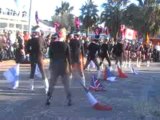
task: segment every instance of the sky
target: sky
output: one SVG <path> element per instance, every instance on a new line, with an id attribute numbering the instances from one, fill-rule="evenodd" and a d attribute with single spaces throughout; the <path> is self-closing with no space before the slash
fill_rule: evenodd
<path id="1" fill-rule="evenodd" d="M 35 9 L 37 9 L 39 13 L 39 16 L 44 16 L 42 17 L 46 18 L 44 17 L 49 18 L 52 14 L 53 16 L 56 6 L 60 7 L 61 5 L 62 0 L 45 0 L 45 3 L 39 3 L 39 6 L 36 6 L 36 1 L 41 1 L 39 0 L 32 0 L 34 1 L 33 4 L 35 7 Z M 80 15 L 80 11 L 79 9 L 81 8 L 82 4 L 84 4 L 86 0 L 65 0 L 65 1 L 70 3 L 71 4 L 69 5 L 74 7 L 74 9 L 72 13 L 78 16 Z M 105 1 L 107 0 L 96 0 L 94 1 L 97 6 L 101 6 L 101 4 Z M 102 2 L 99 2 L 100 1 Z M 44 5 L 45 4 L 47 5 Z M 47 10 L 44 10 L 45 9 Z"/>
<path id="2" fill-rule="evenodd" d="M 81 15 L 80 14 L 80 10 L 79 10 L 83 4 L 86 4 L 84 3 L 88 0 L 31 0 L 32 2 L 32 16 L 34 16 L 35 11 L 38 11 L 38 14 L 40 19 L 44 19 L 51 20 L 51 15 L 52 17 L 56 8 L 56 6 L 60 7 L 61 6 L 61 2 L 64 1 L 69 2 L 71 7 L 72 5 L 74 8 L 73 12 L 72 13 L 77 16 Z M 3 6 L 3 7 L 7 7 L 14 8 L 18 10 L 24 9 L 29 11 L 30 0 L 0 0 L 0 7 Z M 101 7 L 100 6 L 107 0 L 93 0 L 96 5 L 97 5 L 99 10 L 101 10 Z M 17 4 L 14 2 L 17 1 Z M 136 0 L 131 0 L 134 1 Z"/>

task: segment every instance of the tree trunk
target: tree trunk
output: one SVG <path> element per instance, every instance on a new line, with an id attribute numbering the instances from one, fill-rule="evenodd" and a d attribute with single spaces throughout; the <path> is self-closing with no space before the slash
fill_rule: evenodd
<path id="1" fill-rule="evenodd" d="M 88 36 L 89 30 L 89 26 L 86 31 L 86 36 Z"/>

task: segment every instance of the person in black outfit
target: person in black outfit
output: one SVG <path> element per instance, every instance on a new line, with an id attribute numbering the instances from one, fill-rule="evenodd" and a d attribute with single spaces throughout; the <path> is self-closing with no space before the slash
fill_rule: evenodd
<path id="1" fill-rule="evenodd" d="M 115 64 L 118 65 L 118 61 L 121 68 L 122 66 L 122 60 L 123 56 L 122 58 L 124 52 L 123 49 L 123 45 L 121 40 L 119 40 L 118 39 L 117 44 L 116 43 L 113 49 L 113 53 L 115 57 L 115 62 L 116 60 Z"/>
<path id="2" fill-rule="evenodd" d="M 72 105 L 71 104 L 71 93 L 69 87 L 69 76 L 71 72 L 71 56 L 69 44 L 65 42 L 65 36 L 66 32 L 64 28 L 62 28 L 59 33 L 58 36 L 59 38 L 55 40 L 52 41 L 49 47 L 49 57 L 51 62 L 50 63 L 50 77 L 49 90 L 47 94 L 47 98 L 46 105 L 50 105 L 50 103 L 53 91 L 59 76 L 63 77 L 62 78 L 62 82 L 64 86 L 65 91 L 67 96 L 68 102 L 68 106 Z"/>
<path id="3" fill-rule="evenodd" d="M 16 63 L 22 63 L 24 61 L 25 57 L 24 44 L 24 40 L 22 34 L 23 33 L 18 32 L 17 35 L 17 44 L 18 42 L 15 52 L 15 59 Z"/>
<path id="4" fill-rule="evenodd" d="M 34 90 L 34 78 L 36 66 L 37 64 L 38 66 L 45 84 L 45 91 L 47 92 L 49 87 L 48 80 L 45 74 L 44 68 L 43 57 L 43 42 L 44 42 L 41 36 L 41 33 L 39 28 L 37 28 L 34 32 L 33 30 L 32 37 L 28 42 L 26 47 L 28 54 L 29 52 L 30 58 L 31 69 L 30 73 L 31 89 L 32 90 Z"/>
<path id="5" fill-rule="evenodd" d="M 101 66 L 105 58 L 106 58 L 106 59 L 108 62 L 109 69 L 111 66 L 111 62 L 109 56 L 109 50 L 108 41 L 109 40 L 105 39 L 103 44 L 101 45 L 100 50 L 100 55 L 101 61 L 99 65 L 100 66 Z"/>
<path id="6" fill-rule="evenodd" d="M 88 54 L 86 63 L 84 67 L 85 70 L 86 68 L 89 64 L 91 60 L 94 62 L 97 68 L 98 71 L 99 69 L 99 65 L 97 59 L 96 60 L 98 53 L 99 55 L 99 51 L 100 47 L 97 39 L 94 38 L 90 44 L 89 43 L 88 50 Z"/>
<path id="7" fill-rule="evenodd" d="M 20 66 L 20 62 L 21 63 L 24 61 L 25 57 L 24 45 L 24 41 L 23 38 L 22 33 L 18 32 L 17 35 L 17 43 L 18 43 L 15 50 L 15 59 L 17 66 Z M 19 86 L 19 77 L 13 84 L 12 90 L 13 89 L 17 89 Z"/>
<path id="8" fill-rule="evenodd" d="M 85 78 L 84 73 L 82 67 L 81 69 L 83 62 L 82 64 L 81 59 L 83 59 L 84 55 L 84 47 L 81 40 L 80 39 L 80 35 L 81 34 L 77 33 L 74 35 L 74 38 L 70 40 L 69 45 L 70 45 L 71 53 L 72 67 L 73 68 L 75 69 L 73 70 L 78 70 L 78 72 L 81 77 L 81 79 L 84 85 L 85 85 Z"/>

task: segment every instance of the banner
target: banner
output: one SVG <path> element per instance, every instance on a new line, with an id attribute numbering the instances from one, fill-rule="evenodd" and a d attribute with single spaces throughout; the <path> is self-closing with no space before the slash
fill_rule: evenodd
<path id="1" fill-rule="evenodd" d="M 125 31 L 125 36 L 124 34 L 125 39 L 132 40 L 138 39 L 137 38 L 137 31 L 136 31 L 132 29 L 126 28 Z"/>
<path id="2" fill-rule="evenodd" d="M 80 26 L 80 21 L 78 17 L 75 17 L 74 23 L 77 30 L 79 30 Z"/>

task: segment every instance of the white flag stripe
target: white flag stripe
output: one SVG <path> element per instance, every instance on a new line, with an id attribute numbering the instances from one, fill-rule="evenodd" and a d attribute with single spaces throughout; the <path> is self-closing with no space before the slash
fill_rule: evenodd
<path id="1" fill-rule="evenodd" d="M 6 71 L 3 73 L 3 75 L 6 79 L 8 82 L 14 82 L 18 80 L 19 80 L 19 72 L 20 72 L 19 68 L 19 64 L 16 65 L 10 68 Z"/>
<path id="2" fill-rule="evenodd" d="M 108 77 L 107 80 L 112 82 L 116 81 L 116 77 Z"/>
<path id="3" fill-rule="evenodd" d="M 92 107 L 93 106 L 98 103 L 98 102 L 94 96 L 89 92 L 88 91 L 87 96 L 88 97 L 90 104 L 91 102 Z"/>
<path id="4" fill-rule="evenodd" d="M 43 78 L 42 77 L 41 73 L 37 64 L 36 65 L 35 75 L 39 78 Z"/>

